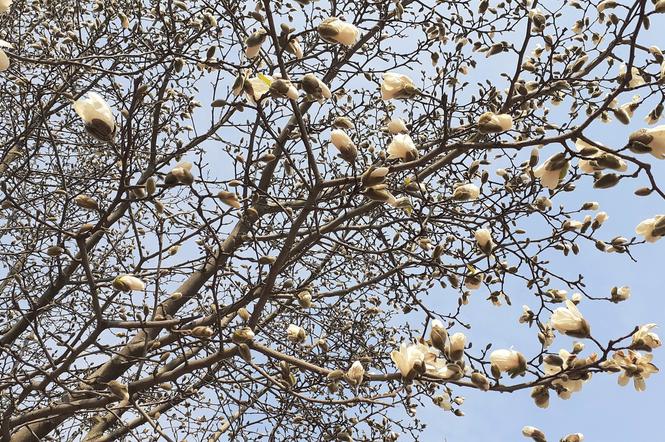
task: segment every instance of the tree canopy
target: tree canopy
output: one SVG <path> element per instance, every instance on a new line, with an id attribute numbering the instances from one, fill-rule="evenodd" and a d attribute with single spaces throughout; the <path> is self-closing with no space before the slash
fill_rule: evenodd
<path id="1" fill-rule="evenodd" d="M 665 63 L 662 51 L 642 35 L 664 21 L 665 1 L 497 0 L 292 1 L 184 0 L 0 0 L 0 437 L 3 442 L 149 440 L 179 441 L 258 440 L 388 441 L 417 440 L 424 423 L 417 418 L 420 407 L 440 406 L 442 413 L 464 414 L 463 394 L 471 388 L 491 394 L 528 390 L 538 408 L 573 395 L 595 376 L 615 376 L 620 384 L 644 391 L 653 372 L 652 350 L 661 345 L 650 318 L 633 318 L 638 327 L 599 334 L 583 313 L 597 303 L 624 303 L 632 292 L 619 279 L 607 294 L 585 283 L 584 274 L 561 272 L 559 261 L 597 251 L 633 257 L 632 251 L 665 237 L 665 216 L 656 212 L 623 236 L 608 237 L 601 228 L 610 215 L 594 201 L 570 205 L 576 191 L 615 192 L 625 198 L 665 199 L 654 169 L 665 156 L 665 125 L 658 126 L 665 98 Z M 491 336 L 468 335 L 475 325 L 464 317 L 470 302 L 513 312 L 511 327 L 528 337 L 529 346 L 500 348 Z M 587 135 L 590 127 L 626 125 L 644 118 L 643 128 L 605 145 Z M 581 433 L 547 435 L 525 422 L 524 437 L 581 442 Z"/>

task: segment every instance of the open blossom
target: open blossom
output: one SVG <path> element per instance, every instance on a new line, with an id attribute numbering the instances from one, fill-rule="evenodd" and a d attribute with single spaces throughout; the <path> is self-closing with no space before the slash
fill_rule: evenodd
<path id="1" fill-rule="evenodd" d="M 305 93 L 314 100 L 321 102 L 327 99 L 331 98 L 332 94 L 329 88 L 326 84 L 313 74 L 310 73 L 303 76 L 301 80 L 301 86 Z"/>
<path id="2" fill-rule="evenodd" d="M 330 141 L 337 149 L 340 153 L 341 158 L 350 163 L 352 163 L 355 161 L 357 154 L 357 150 L 355 145 L 350 137 L 343 131 L 339 129 L 335 129 L 331 131 L 331 136 Z"/>
<path id="3" fill-rule="evenodd" d="M 403 161 L 412 161 L 418 157 L 418 151 L 411 137 L 407 134 L 399 134 L 394 136 L 387 149 L 388 159 L 395 159 L 397 158 Z"/>
<path id="4" fill-rule="evenodd" d="M 580 138 L 578 138 L 575 144 L 576 148 L 585 159 L 579 159 L 579 166 L 581 170 L 587 173 L 592 173 L 606 169 L 610 169 L 624 172 L 627 168 L 627 164 L 624 160 L 613 154 L 600 149 L 586 142 Z M 598 143 L 595 143 L 599 146 L 602 146 Z"/>
<path id="5" fill-rule="evenodd" d="M 560 442 L 583 442 L 584 440 L 584 435 L 581 433 L 572 433 L 574 434 L 569 434 L 562 438 Z"/>
<path id="6" fill-rule="evenodd" d="M 597 356 L 594 352 L 586 358 L 578 358 L 576 354 L 573 354 L 562 348 L 557 355 L 549 355 L 544 358 L 543 369 L 546 375 L 553 376 L 572 368 L 581 368 L 593 363 L 597 360 Z M 558 396 L 562 399 L 567 400 L 575 393 L 581 391 L 583 385 L 591 379 L 591 373 L 585 372 L 576 372 L 574 373 L 567 373 L 567 376 L 557 378 L 552 383 L 556 388 Z"/>
<path id="7" fill-rule="evenodd" d="M 643 221 L 636 227 L 635 231 L 638 235 L 642 235 L 647 242 L 655 242 L 662 238 L 665 234 L 665 215 L 657 215 L 653 218 L 650 218 Z"/>
<path id="8" fill-rule="evenodd" d="M 290 324 L 287 328 L 287 339 L 292 342 L 298 343 L 302 342 L 306 339 L 307 335 L 303 328 L 293 324 Z"/>
<path id="9" fill-rule="evenodd" d="M 353 46 L 358 41 L 360 33 L 357 27 L 350 23 L 343 21 L 336 17 L 331 17 L 326 19 L 320 24 L 318 25 L 317 30 L 322 39 L 330 43 L 339 43 L 348 47 Z"/>
<path id="10" fill-rule="evenodd" d="M 477 123 L 479 131 L 482 133 L 496 133 L 510 130 L 513 126 L 513 118 L 508 114 L 495 114 L 491 112 L 486 112 L 480 116 Z"/>
<path id="11" fill-rule="evenodd" d="M 551 324 L 557 331 L 570 336 L 582 338 L 590 336 L 590 327 L 588 323 L 582 315 L 575 304 L 569 300 L 565 300 L 565 308 L 563 307 L 557 308 L 552 315 L 551 320 Z"/>
<path id="12" fill-rule="evenodd" d="M 417 94 L 418 90 L 412 80 L 406 75 L 389 72 L 383 74 L 381 86 L 381 95 L 383 100 L 385 101 L 393 99 L 406 99 L 411 98 Z"/>
<path id="13" fill-rule="evenodd" d="M 0 40 L 0 72 L 6 71 L 9 67 L 10 66 L 10 62 L 9 58 L 3 48 L 12 48 L 11 44 L 1 39 Z"/>
<path id="14" fill-rule="evenodd" d="M 365 369 L 360 361 L 355 361 L 348 370 L 346 375 L 348 380 L 353 385 L 357 386 L 361 384 L 363 380 L 365 373 Z"/>
<path id="15" fill-rule="evenodd" d="M 85 124 L 86 131 L 99 140 L 107 142 L 112 141 L 115 133 L 115 121 L 110 107 L 104 99 L 98 94 L 94 92 L 88 92 L 86 96 L 80 98 L 74 102 L 74 108 L 76 112 Z"/>
<path id="16" fill-rule="evenodd" d="M 603 364 L 603 367 L 612 371 L 618 370 L 622 371 L 618 378 L 619 385 L 623 386 L 627 385 L 630 379 L 633 379 L 634 387 L 636 391 L 644 391 L 646 388 L 645 380 L 649 378 L 651 374 L 658 372 L 658 368 L 651 362 L 654 355 L 650 353 L 642 354 L 637 351 L 629 350 L 625 354 L 623 350 L 613 353 L 612 359 Z"/>
<path id="17" fill-rule="evenodd" d="M 422 344 L 410 344 L 402 343 L 399 350 L 393 350 L 390 355 L 392 360 L 396 365 L 402 375 L 406 379 L 408 379 L 416 373 L 425 369 L 425 357 L 428 351 L 428 347 Z"/>
<path id="18" fill-rule="evenodd" d="M 409 132 L 405 122 L 400 118 L 394 118 L 388 123 L 387 128 L 390 133 L 394 135 L 400 134 Z"/>
<path id="19" fill-rule="evenodd" d="M 646 146 L 646 148 L 651 155 L 658 159 L 665 159 L 665 125 L 662 125 L 652 128 L 641 129 L 630 135 L 629 141 L 631 145 L 639 144 L 641 146 Z"/>
<path id="20" fill-rule="evenodd" d="M 470 268 L 468 272 L 465 277 L 465 287 L 470 290 L 474 290 L 478 289 L 484 280 L 483 274 L 479 272 L 476 268 Z"/>
<path id="21" fill-rule="evenodd" d="M 514 376 L 521 374 L 526 370 L 526 359 L 520 352 L 510 349 L 501 349 L 493 351 L 490 355 L 490 361 L 492 368 L 492 372 L 497 378 L 502 371 Z"/>
<path id="22" fill-rule="evenodd" d="M 247 79 L 244 88 L 247 99 L 251 104 L 255 104 L 265 95 L 269 92 L 271 84 L 274 80 L 272 76 L 260 74 L 261 75 Z"/>
<path id="23" fill-rule="evenodd" d="M 465 201 L 474 200 L 478 198 L 480 194 L 480 189 L 476 185 L 469 183 L 456 187 L 453 192 L 453 199 L 459 201 Z"/>
<path id="24" fill-rule="evenodd" d="M 145 283 L 140 279 L 132 275 L 126 274 L 117 276 L 114 280 L 112 284 L 114 288 L 118 290 L 127 292 L 132 291 L 140 291 L 145 290 Z"/>
<path id="25" fill-rule="evenodd" d="M 486 229 L 477 229 L 474 234 L 478 247 L 486 254 L 490 254 L 495 246 L 491 234 L 490 230 Z"/>
<path id="26" fill-rule="evenodd" d="M 650 351 L 656 348 L 661 346 L 661 341 L 657 333 L 650 331 L 656 327 L 656 323 L 650 323 L 642 326 L 633 334 L 632 339 L 631 348 L 635 350 Z"/>
<path id="27" fill-rule="evenodd" d="M 431 376 L 435 376 L 443 379 L 456 380 L 461 379 L 464 375 L 463 369 L 457 363 L 448 362 L 442 358 L 437 358 L 430 353 L 426 357 L 426 373 Z"/>
<path id="28" fill-rule="evenodd" d="M 540 179 L 542 185 L 553 191 L 565 176 L 568 170 L 569 162 L 565 157 L 565 153 L 557 153 L 549 158 L 542 164 L 533 170 L 534 176 Z"/>
<path id="29" fill-rule="evenodd" d="M 261 29 L 251 34 L 246 40 L 245 43 L 246 44 L 245 55 L 250 59 L 254 58 L 260 53 L 261 46 L 266 39 L 267 35 L 266 30 Z"/>

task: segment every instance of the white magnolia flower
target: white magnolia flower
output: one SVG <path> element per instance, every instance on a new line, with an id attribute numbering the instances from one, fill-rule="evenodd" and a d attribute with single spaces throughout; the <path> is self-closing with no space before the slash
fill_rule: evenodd
<path id="1" fill-rule="evenodd" d="M 376 186 L 380 184 L 384 181 L 386 177 L 389 172 L 389 168 L 385 167 L 377 167 L 371 166 L 361 177 L 361 182 L 364 187 L 371 187 Z"/>
<path id="2" fill-rule="evenodd" d="M 407 75 L 389 72 L 383 74 L 381 86 L 381 95 L 383 100 L 385 101 L 393 99 L 406 99 L 411 98 L 417 94 L 418 90 L 412 80 Z"/>
<path id="3" fill-rule="evenodd" d="M 634 111 L 639 107 L 640 103 L 640 95 L 635 95 L 630 102 L 621 105 L 618 109 L 612 108 L 615 116 L 622 124 L 626 125 L 630 124 L 630 122 L 634 114 Z"/>
<path id="4" fill-rule="evenodd" d="M 340 156 L 346 161 L 350 163 L 354 162 L 357 155 L 357 150 L 355 145 L 350 137 L 342 130 L 338 129 L 331 130 L 331 136 L 330 140 L 333 145 L 337 148 L 340 153 Z"/>
<path id="5" fill-rule="evenodd" d="M 626 353 L 621 350 L 614 353 L 612 360 L 604 366 L 614 366 L 624 371 L 618 377 L 618 384 L 622 386 L 627 385 L 630 379 L 633 378 L 634 387 L 636 391 L 644 391 L 646 388 L 645 380 L 649 378 L 651 374 L 658 372 L 658 368 L 651 362 L 654 355 L 650 353 L 642 354 L 636 351 L 630 350 Z"/>
<path id="6" fill-rule="evenodd" d="M 605 0 L 600 2 L 597 6 L 597 10 L 599 13 L 603 13 L 605 9 L 609 9 L 614 8 L 618 5 L 616 0 Z"/>
<path id="7" fill-rule="evenodd" d="M 181 161 L 166 175 L 165 180 L 165 184 L 168 186 L 172 186 L 178 184 L 178 183 L 188 185 L 192 184 L 194 180 L 193 174 L 190 172 L 193 166 L 191 162 L 185 161 Z"/>
<path id="8" fill-rule="evenodd" d="M 642 235 L 646 241 L 652 243 L 657 241 L 662 238 L 665 234 L 665 215 L 657 215 L 653 218 L 650 218 L 643 221 L 636 227 L 635 231 L 638 235 Z"/>
<path id="9" fill-rule="evenodd" d="M 446 392 L 442 392 L 442 393 L 432 397 L 432 402 L 437 406 L 447 411 L 451 411 L 452 407 L 450 395 Z"/>
<path id="10" fill-rule="evenodd" d="M 522 432 L 523 436 L 532 438 L 534 441 L 539 442 L 546 442 L 546 437 L 544 433 L 539 429 L 535 427 L 531 426 L 524 426 L 522 430 Z"/>
<path id="11" fill-rule="evenodd" d="M 303 328 L 293 324 L 290 324 L 287 328 L 286 332 L 287 334 L 287 340 L 297 343 L 303 342 L 306 339 L 307 335 Z"/>
<path id="12" fill-rule="evenodd" d="M 665 159 L 665 125 L 661 125 L 656 127 L 638 130 L 632 134 L 629 139 L 630 143 L 638 143 L 649 148 L 649 153 L 657 159 Z"/>
<path id="13" fill-rule="evenodd" d="M 317 28 L 317 30 L 322 39 L 330 43 L 339 43 L 348 47 L 353 46 L 358 41 L 360 33 L 357 27 L 350 23 L 343 21 L 336 17 L 331 17 L 324 20 Z"/>
<path id="14" fill-rule="evenodd" d="M 9 12 L 11 6 L 13 2 L 13 0 L 0 0 L 0 14 L 6 13 Z"/>
<path id="15" fill-rule="evenodd" d="M 140 291 L 145 290 L 145 283 L 140 279 L 132 275 L 126 274 L 117 276 L 114 280 L 112 284 L 114 288 L 118 290 L 127 292 L 132 291 Z"/>
<path id="16" fill-rule="evenodd" d="M 260 74 L 258 76 L 247 79 L 244 86 L 244 89 L 247 100 L 252 104 L 256 104 L 261 98 L 269 92 L 271 84 L 275 80 L 272 76 Z"/>
<path id="17" fill-rule="evenodd" d="M 255 32 L 248 37 L 245 42 L 246 44 L 245 54 L 247 58 L 252 59 L 256 57 L 260 53 L 261 46 L 266 39 L 267 35 L 266 31 L 262 29 Z"/>
<path id="18" fill-rule="evenodd" d="M 297 58 L 295 59 L 301 59 L 303 56 L 303 51 L 298 38 L 296 37 L 292 37 L 294 38 L 290 38 L 285 48 L 287 52 L 291 53 L 292 54 Z"/>
<path id="19" fill-rule="evenodd" d="M 549 158 L 542 164 L 533 170 L 534 176 L 540 179 L 542 185 L 553 191 L 565 176 L 568 170 L 569 162 L 565 157 L 565 153 L 557 153 Z"/>
<path id="20" fill-rule="evenodd" d="M 430 340 L 433 347 L 441 351 L 445 351 L 445 346 L 447 342 L 448 336 L 447 330 L 441 321 L 437 319 L 432 321 L 430 336 Z"/>
<path id="21" fill-rule="evenodd" d="M 477 229 L 474 234 L 478 247 L 486 254 L 490 254 L 495 247 L 490 230 L 486 229 Z"/>
<path id="22" fill-rule="evenodd" d="M 594 223 L 597 227 L 595 228 L 602 226 L 604 223 L 609 217 L 609 216 L 606 212 L 602 211 L 597 213 L 594 219 Z"/>
<path id="23" fill-rule="evenodd" d="M 399 134 L 394 136 L 387 149 L 388 159 L 395 159 L 397 158 L 403 161 L 412 161 L 418 157 L 418 151 L 411 137 L 407 134 Z"/>
<path id="24" fill-rule="evenodd" d="M 597 354 L 592 354 L 588 357 L 584 359 L 578 359 L 577 356 L 562 348 L 558 353 L 558 357 L 545 358 L 543 365 L 543 370 L 547 376 L 554 376 L 572 367 L 579 368 L 594 363 L 597 358 Z M 588 373 L 583 375 L 570 375 L 566 377 L 562 377 L 555 379 L 552 383 L 556 386 L 557 393 L 559 397 L 565 400 L 569 399 L 573 393 L 580 392 L 584 384 L 590 380 L 592 374 Z"/>
<path id="25" fill-rule="evenodd" d="M 466 337 L 462 332 L 457 332 L 450 336 L 448 341 L 447 352 L 449 357 L 453 360 L 461 360 L 463 356 L 466 343 Z"/>
<path id="26" fill-rule="evenodd" d="M 631 67 L 631 79 L 627 85 L 631 88 L 639 87 L 647 83 L 641 74 L 639 69 L 635 67 Z M 624 77 L 627 72 L 627 68 L 626 64 L 621 64 L 619 71 L 619 76 Z"/>
<path id="27" fill-rule="evenodd" d="M 480 189 L 475 185 L 470 183 L 455 187 L 452 198 L 458 201 L 465 201 L 474 200 L 478 198 L 480 194 Z"/>
<path id="28" fill-rule="evenodd" d="M 569 300 L 565 300 L 565 307 L 556 308 L 551 317 L 551 323 L 554 328 L 561 333 L 575 337 L 584 338 L 590 336 L 590 327 L 588 323 L 584 318 L 574 303 Z"/>
<path id="29" fill-rule="evenodd" d="M 496 133 L 510 130 L 513 126 L 513 118 L 508 114 L 495 114 L 492 112 L 486 112 L 480 116 L 477 123 L 479 131 L 482 133 Z"/>
<path id="30" fill-rule="evenodd" d="M 611 169 L 623 172 L 627 169 L 627 164 L 624 160 L 613 154 L 600 149 L 593 145 L 579 138 L 576 141 L 575 145 L 577 149 L 586 159 L 579 159 L 579 166 L 581 170 L 587 173 L 592 173 L 606 169 Z M 599 143 L 594 143 L 599 146 L 603 146 Z"/>
<path id="31" fill-rule="evenodd" d="M 74 109 L 84 122 L 86 130 L 93 136 L 101 141 L 112 142 L 115 131 L 115 121 L 110 107 L 104 99 L 98 94 L 94 92 L 88 92 L 86 96 L 80 98 L 74 102 Z"/>
<path id="32" fill-rule="evenodd" d="M 389 122 L 387 127 L 389 132 L 394 135 L 400 134 L 409 132 L 408 131 L 408 127 L 407 129 L 406 124 L 403 119 L 399 118 L 394 118 Z"/>
<path id="33" fill-rule="evenodd" d="M 368 187 L 365 190 L 364 194 L 372 200 L 386 203 L 392 206 L 397 208 L 402 206 L 398 206 L 398 201 L 395 197 L 389 190 L 387 184 L 379 184 L 379 185 Z"/>
<path id="34" fill-rule="evenodd" d="M 638 350 L 649 351 L 661 346 L 661 342 L 659 337 L 656 333 L 651 331 L 652 329 L 656 327 L 656 323 L 649 323 L 641 326 L 635 334 L 633 334 L 631 348 Z"/>
<path id="35" fill-rule="evenodd" d="M 490 355 L 490 361 L 493 371 L 497 375 L 502 372 L 508 373 L 514 376 L 523 373 L 526 369 L 526 359 L 520 352 L 510 349 L 500 349 L 493 351 Z"/>
<path id="36" fill-rule="evenodd" d="M 241 205 L 239 200 L 237 194 L 227 191 L 222 190 L 217 195 L 220 200 L 225 204 L 234 208 L 239 209 Z"/>
<path id="37" fill-rule="evenodd" d="M 467 289 L 471 290 L 475 290 L 479 288 L 484 280 L 484 275 L 478 271 L 475 267 L 471 266 L 470 265 L 469 270 L 465 276 L 464 284 Z"/>
<path id="38" fill-rule="evenodd" d="M 539 210 L 545 212 L 546 212 L 552 208 L 552 203 L 550 199 L 545 196 L 539 196 L 534 202 L 534 206 Z"/>
<path id="39" fill-rule="evenodd" d="M 12 48 L 11 44 L 1 39 L 0 40 L 0 72 L 6 71 L 9 67 L 10 66 L 10 62 L 9 58 L 3 48 Z"/>
<path id="40" fill-rule="evenodd" d="M 612 289 L 611 296 L 611 301 L 615 303 L 621 302 L 626 300 L 630 298 L 631 292 L 630 287 L 626 286 L 621 287 L 616 287 Z"/>
<path id="41" fill-rule="evenodd" d="M 365 369 L 360 361 L 355 361 L 348 370 L 346 375 L 351 384 L 357 386 L 361 384 L 363 380 L 365 373 Z"/>
<path id="42" fill-rule="evenodd" d="M 270 84 L 269 91 L 272 96 L 278 98 L 286 98 L 294 100 L 297 100 L 299 96 L 299 91 L 290 81 L 281 79 L 276 79 Z"/>
<path id="43" fill-rule="evenodd" d="M 399 350 L 392 351 L 390 356 L 404 378 L 408 378 L 417 372 L 425 369 L 425 357 L 428 352 L 428 347 L 422 344 L 412 344 L 402 343 Z"/>
<path id="44" fill-rule="evenodd" d="M 317 77 L 313 74 L 310 73 L 303 76 L 301 80 L 301 86 L 305 93 L 312 98 L 317 101 L 321 102 L 332 97 L 331 92 L 327 85 L 323 82 Z"/>

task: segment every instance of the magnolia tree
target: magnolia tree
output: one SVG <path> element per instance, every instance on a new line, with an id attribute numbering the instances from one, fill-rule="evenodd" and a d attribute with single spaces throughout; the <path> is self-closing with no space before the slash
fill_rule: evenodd
<path id="1" fill-rule="evenodd" d="M 2 142 L 0 235 L 0 436 L 2 441 L 221 440 L 417 440 L 419 407 L 433 407 L 462 416 L 464 392 L 475 388 L 487 395 L 528 390 L 538 408 L 578 392 L 593 375 L 615 377 L 641 391 L 655 368 L 650 351 L 661 345 L 652 323 L 600 335 L 582 313 L 596 302 L 622 303 L 631 293 L 622 283 L 604 295 L 556 265 L 573 255 L 602 251 L 631 257 L 632 249 L 665 237 L 665 215 L 655 214 L 621 237 L 607 237 L 601 228 L 608 217 L 594 201 L 567 207 L 573 191 L 624 192 L 625 196 L 665 198 L 651 167 L 665 156 L 665 126 L 656 126 L 663 111 L 665 67 L 661 50 L 642 37 L 665 10 L 665 1 L 375 1 L 116 0 L 112 1 L 0 0 L 0 138 Z M 526 348 L 493 346 L 491 335 L 467 338 L 474 325 L 464 318 L 470 303 L 512 311 L 514 331 L 533 344 Z M 623 126 L 645 117 L 642 127 L 605 146 L 587 135 L 590 125 Z M 522 434 L 540 442 L 547 436 L 528 425 Z M 584 438 L 577 433 L 548 435 L 569 442 Z M 649 185 L 635 190 L 638 178 Z"/>

